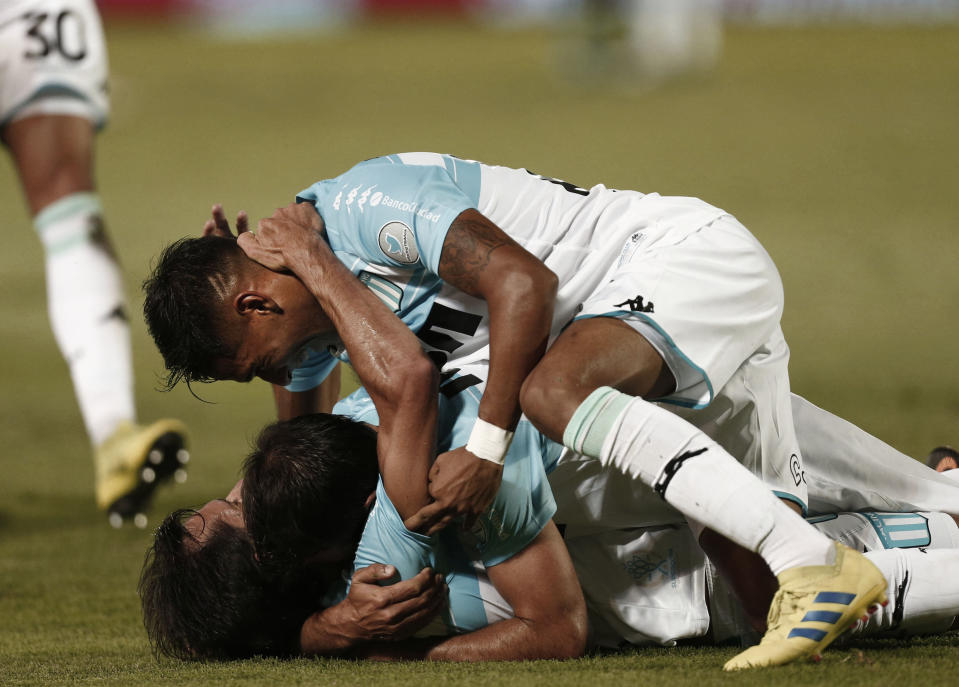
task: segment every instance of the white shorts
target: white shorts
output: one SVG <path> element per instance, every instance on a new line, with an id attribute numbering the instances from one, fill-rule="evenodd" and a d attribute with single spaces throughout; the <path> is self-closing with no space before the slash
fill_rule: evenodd
<path id="1" fill-rule="evenodd" d="M 89 119 L 98 129 L 105 124 L 109 113 L 107 86 L 108 71 L 106 46 L 100 19 L 93 0 L 13 0 L 0 6 L 0 127 L 18 119 L 39 115 L 68 115 Z"/>
<path id="2" fill-rule="evenodd" d="M 595 291 L 586 299 L 576 319 L 601 316 L 618 317 L 631 325 L 656 348 L 676 378 L 676 390 L 665 401 L 682 406 L 705 407 L 736 370 L 778 330 L 783 308 L 783 289 L 779 274 L 770 256 L 750 232 L 732 216 L 724 214 L 697 229 L 674 232 L 676 240 L 661 239 L 647 247 L 641 231 L 625 241 L 618 260 Z"/>
<path id="3" fill-rule="evenodd" d="M 590 625 L 589 646 L 594 647 L 618 648 L 624 645 L 674 645 L 677 640 L 704 636 L 709 629 L 710 621 L 706 600 L 705 559 L 688 526 L 608 531 L 586 536 L 565 535 L 566 544 L 581 584 L 588 608 Z"/>
<path id="4" fill-rule="evenodd" d="M 687 408 L 663 405 L 668 409 L 699 428 L 763 481 L 777 496 L 794 502 L 806 512 L 809 500 L 804 459 L 795 429 L 788 373 L 789 349 L 778 326 L 770 337 L 739 366 L 722 387 L 718 388 L 711 404 L 704 408 Z"/>
<path id="5" fill-rule="evenodd" d="M 677 381 L 675 392 L 661 401 L 665 407 L 698 427 L 764 481 L 776 493 L 806 508 L 807 498 L 802 461 L 792 424 L 788 370 L 789 352 L 780 327 L 783 304 L 783 285 L 772 259 L 751 233 L 734 218 L 726 213 L 694 231 L 681 234 L 676 242 L 660 242 L 646 249 L 632 237 L 624 244 L 619 261 L 610 271 L 602 285 L 589 297 L 577 319 L 601 316 L 617 317 L 630 325 L 658 350 Z"/>

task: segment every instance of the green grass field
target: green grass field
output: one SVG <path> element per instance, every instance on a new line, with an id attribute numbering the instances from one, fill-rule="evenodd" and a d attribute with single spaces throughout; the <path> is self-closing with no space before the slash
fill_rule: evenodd
<path id="1" fill-rule="evenodd" d="M 183 388 L 164 395 L 155 390 L 160 363 L 139 317 L 139 285 L 161 246 L 200 227 L 213 201 L 259 218 L 291 200 L 295 192 L 366 157 L 405 150 L 433 150 L 531 169 L 576 182 L 701 197 L 734 213 L 762 240 L 778 263 L 788 292 L 784 327 L 793 350 L 793 389 L 918 457 L 939 443 L 959 442 L 959 388 L 956 260 L 959 255 L 959 88 L 959 28 L 820 28 L 805 30 L 731 29 L 721 67 L 712 79 L 642 94 L 623 84 L 577 84 L 558 77 L 553 42 L 542 33 L 490 33 L 453 23 L 372 25 L 347 33 L 286 42 L 219 43 L 196 33 L 121 25 L 109 25 L 114 115 L 99 144 L 99 180 L 111 231 L 122 258 L 136 320 L 133 325 L 140 417 L 177 416 L 190 422 L 194 439 L 190 482 L 159 494 L 154 516 L 221 495 L 231 486 L 251 436 L 272 416 L 271 396 L 266 385 L 219 384 L 200 390 L 209 403 L 197 402 Z M 959 666 L 959 640 L 955 635 L 909 643 L 881 642 L 827 652 L 823 662 L 743 675 L 720 673 L 731 649 L 654 650 L 564 663 L 383 666 L 337 661 L 250 661 L 214 666 L 154 660 L 141 625 L 135 586 L 150 530 L 111 531 L 93 505 L 89 451 L 67 376 L 47 323 L 41 253 L 8 162 L 0 163 L 0 270 L 7 295 L 0 304 L 0 424 L 6 455 L 0 486 L 0 685 L 418 684 L 630 684 L 644 679 L 672 685 L 840 685 L 947 684 Z"/>

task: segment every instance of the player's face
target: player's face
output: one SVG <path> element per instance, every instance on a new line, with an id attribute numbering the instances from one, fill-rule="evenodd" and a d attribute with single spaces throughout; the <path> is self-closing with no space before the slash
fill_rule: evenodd
<path id="1" fill-rule="evenodd" d="M 197 513 L 185 521 L 185 527 L 201 546 L 205 544 L 217 522 L 223 522 L 235 528 L 245 529 L 242 512 L 237 502 L 225 499 L 216 499 L 207 503 L 197 511 Z"/>
<path id="2" fill-rule="evenodd" d="M 214 366 L 214 374 L 219 379 L 250 382 L 255 376 L 273 384 L 285 386 L 291 382 L 292 371 L 303 363 L 311 348 L 317 347 L 322 343 L 318 337 L 309 336 L 297 339 L 294 333 L 285 333 L 281 330 L 274 333 L 267 331 L 265 327 L 256 327 L 251 331 L 246 331 L 240 340 L 236 352 L 232 357 L 219 359 Z"/>
<path id="3" fill-rule="evenodd" d="M 273 292 L 275 299 L 261 309 L 233 319 L 229 331 L 223 332 L 224 342 L 232 342 L 233 356 L 218 359 L 214 364 L 214 376 L 219 379 L 248 382 L 257 377 L 274 384 L 284 386 L 290 383 L 293 370 L 303 364 L 311 349 L 321 351 L 339 340 L 330 321 L 313 297 L 298 280 L 291 278 Z"/>

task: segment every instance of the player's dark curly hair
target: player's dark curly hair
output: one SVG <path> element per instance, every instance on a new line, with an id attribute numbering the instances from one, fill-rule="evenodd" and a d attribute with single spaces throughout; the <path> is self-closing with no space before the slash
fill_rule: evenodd
<path id="1" fill-rule="evenodd" d="M 302 567 L 317 553 L 336 551 L 352 553 L 358 542 L 368 514 L 366 500 L 376 487 L 378 476 L 375 431 L 361 423 L 337 415 L 313 414 L 269 425 L 258 436 L 254 449 L 244 464 L 243 513 L 261 564 L 271 572 Z"/>
<path id="2" fill-rule="evenodd" d="M 170 514 L 157 529 L 153 543 L 146 555 L 138 587 L 146 630 L 155 654 L 190 660 L 231 660 L 259 655 L 282 656 L 294 654 L 298 645 L 298 632 L 304 620 L 318 605 L 309 598 L 315 591 L 285 580 L 283 585 L 267 580 L 256 562 L 251 541 L 246 531 L 221 521 L 214 524 L 211 533 L 200 543 L 186 528 L 185 521 L 197 512 L 191 509 L 181 509 Z"/>
<path id="3" fill-rule="evenodd" d="M 239 267 L 246 259 L 235 239 L 212 236 L 180 239 L 163 250 L 151 274 L 142 284 L 145 293 L 144 316 L 149 330 L 163 358 L 168 372 L 165 384 L 167 391 L 180 382 L 208 382 L 214 380 L 212 365 L 215 358 L 228 356 L 232 353 L 222 341 L 217 330 L 220 320 L 218 308 L 223 298 L 217 287 L 235 280 Z"/>

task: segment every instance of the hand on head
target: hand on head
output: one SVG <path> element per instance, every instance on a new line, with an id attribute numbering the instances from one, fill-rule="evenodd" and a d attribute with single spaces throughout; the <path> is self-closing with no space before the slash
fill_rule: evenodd
<path id="1" fill-rule="evenodd" d="M 236 220 L 237 235 L 235 236 L 225 215 L 221 204 L 215 204 L 212 208 L 212 217 L 204 223 L 202 234 L 204 236 L 216 236 L 226 238 L 236 238 L 240 235 L 249 231 L 249 225 L 248 216 L 245 211 L 238 212 Z"/>

